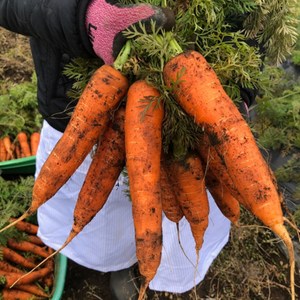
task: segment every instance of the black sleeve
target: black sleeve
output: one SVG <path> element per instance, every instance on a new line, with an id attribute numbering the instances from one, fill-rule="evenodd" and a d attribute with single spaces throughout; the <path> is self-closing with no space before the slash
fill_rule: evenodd
<path id="1" fill-rule="evenodd" d="M 94 54 L 85 29 L 85 14 L 86 8 L 90 0 L 0 0 L 0 26 L 12 31 L 20 34 L 34 37 L 43 40 L 52 45 L 70 54 L 75 55 Z"/>

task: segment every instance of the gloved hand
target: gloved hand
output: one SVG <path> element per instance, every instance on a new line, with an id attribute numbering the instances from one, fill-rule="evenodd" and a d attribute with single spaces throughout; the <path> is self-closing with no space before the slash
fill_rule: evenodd
<path id="1" fill-rule="evenodd" d="M 96 55 L 102 59 L 107 64 L 112 64 L 125 42 L 125 38 L 121 32 L 130 26 L 141 21 L 149 31 L 151 19 L 157 22 L 156 23 L 157 27 L 161 27 L 166 30 L 170 30 L 174 24 L 175 20 L 173 13 L 169 10 L 145 4 L 123 6 L 111 0 L 91 0 L 86 13 L 86 25 L 89 37 Z"/>

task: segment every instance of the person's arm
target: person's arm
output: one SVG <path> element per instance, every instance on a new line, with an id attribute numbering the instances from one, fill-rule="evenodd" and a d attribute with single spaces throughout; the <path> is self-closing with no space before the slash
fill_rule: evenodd
<path id="1" fill-rule="evenodd" d="M 161 27 L 168 29 L 174 24 L 174 17 L 171 13 L 160 8 L 144 4 L 126 6 L 122 6 L 118 4 L 111 4 L 118 1 L 106 0 L 1 0 L 0 3 L 0 26 L 14 32 L 44 40 L 51 45 L 75 56 L 82 55 L 88 53 L 99 57 L 103 59 L 105 63 L 112 63 L 112 59 L 118 54 L 124 42 L 121 31 L 133 24 L 142 21 L 149 28 L 150 21 L 153 20 Z"/>

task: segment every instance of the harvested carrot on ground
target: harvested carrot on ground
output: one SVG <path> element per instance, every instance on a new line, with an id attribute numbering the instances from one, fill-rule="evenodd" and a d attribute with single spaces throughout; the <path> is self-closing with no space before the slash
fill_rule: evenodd
<path id="1" fill-rule="evenodd" d="M 27 235 L 26 238 L 26 240 L 32 243 L 40 246 L 44 246 L 44 243 L 43 242 L 38 236 L 34 235 Z"/>
<path id="2" fill-rule="evenodd" d="M 40 140 L 40 133 L 38 132 L 33 132 L 30 136 L 30 143 L 31 155 L 36 155 L 38 147 Z"/>
<path id="3" fill-rule="evenodd" d="M 42 167 L 37 177 L 33 188 L 31 205 L 27 211 L 19 218 L 14 222 L 2 229 L 0 232 L 12 226 L 27 217 L 33 214 L 39 207 L 53 196 L 61 188 L 80 165 L 96 143 L 99 137 L 104 133 L 108 123 L 110 114 L 124 96 L 128 87 L 128 79 L 120 72 L 113 67 L 108 65 L 104 65 L 97 69 L 85 88 L 76 106 L 66 129 L 58 142 Z"/>
<path id="4" fill-rule="evenodd" d="M 203 244 L 203 238 L 208 225 L 209 206 L 207 194 L 205 186 L 205 179 L 201 161 L 198 155 L 190 154 L 187 157 L 181 160 L 175 160 L 170 163 L 168 169 L 170 173 L 169 175 L 174 177 L 174 185 L 176 186 L 177 198 L 183 211 L 185 217 L 189 222 L 193 236 L 195 240 L 195 245 L 197 256 Z"/>
<path id="5" fill-rule="evenodd" d="M 7 247 L 1 246 L 0 247 L 0 252 L 5 260 L 16 264 L 26 268 L 33 268 L 37 265 L 28 259 L 24 257 L 17 252 Z"/>
<path id="6" fill-rule="evenodd" d="M 125 165 L 125 146 L 124 133 L 125 107 L 121 106 L 115 113 L 112 120 L 102 138 L 100 138 L 99 143 L 95 152 L 84 182 L 80 191 L 74 210 L 73 217 L 74 219 L 72 228 L 70 233 L 63 245 L 56 251 L 46 256 L 47 259 L 59 252 L 71 242 L 73 238 L 79 234 L 83 229 L 95 216 L 103 207 L 117 180 Z M 44 263 L 47 260 L 43 260 L 37 267 Z"/>
<path id="7" fill-rule="evenodd" d="M 281 207 L 282 197 L 279 193 L 274 177 L 257 146 L 251 130 L 233 102 L 225 92 L 216 74 L 202 55 L 195 51 L 188 51 L 173 58 L 165 65 L 163 73 L 166 85 L 172 88 L 172 94 L 181 107 L 194 119 L 197 124 L 205 129 L 212 144 L 223 159 L 234 184 L 241 195 L 242 204 L 283 240 L 287 247 L 290 259 L 290 271 L 292 299 L 295 299 L 294 279 L 295 263 L 293 245 L 289 234 L 284 225 L 283 213 Z"/>
<path id="8" fill-rule="evenodd" d="M 19 143 L 20 149 L 23 157 L 28 157 L 32 155 L 31 153 L 29 141 L 26 133 L 24 132 L 19 132 L 16 137 Z"/>
<path id="9" fill-rule="evenodd" d="M 11 248 L 12 249 L 25 252 L 30 252 L 44 258 L 48 257 L 48 251 L 40 246 L 37 245 L 25 240 L 18 240 L 18 241 L 14 239 L 8 239 L 7 244 L 7 246 Z"/>
<path id="10" fill-rule="evenodd" d="M 128 173 L 130 194 L 132 203 L 136 242 L 136 253 L 139 265 L 140 272 L 143 277 L 143 283 L 140 290 L 139 299 L 143 299 L 145 293 L 149 283 L 155 275 L 161 259 L 162 241 L 162 212 L 160 182 L 160 165 L 162 146 L 162 124 L 164 113 L 163 107 L 159 100 L 160 94 L 158 90 L 145 81 L 141 80 L 133 83 L 128 90 L 125 118 L 125 137 L 126 165 Z"/>

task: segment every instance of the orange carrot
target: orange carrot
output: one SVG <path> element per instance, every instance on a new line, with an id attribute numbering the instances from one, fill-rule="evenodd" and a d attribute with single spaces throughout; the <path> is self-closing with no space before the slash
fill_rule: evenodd
<path id="1" fill-rule="evenodd" d="M 238 201 L 234 198 L 226 186 L 221 183 L 209 169 L 205 175 L 206 185 L 214 200 L 220 210 L 234 225 L 238 226 L 238 222 L 240 217 L 240 205 Z"/>
<path id="2" fill-rule="evenodd" d="M 19 132 L 17 135 L 17 140 L 18 140 L 22 155 L 24 156 L 22 157 L 27 157 L 31 156 L 30 146 L 28 140 L 27 134 L 24 132 Z"/>
<path id="3" fill-rule="evenodd" d="M 61 188 L 80 165 L 96 143 L 98 139 L 105 131 L 109 118 L 111 112 L 121 100 L 127 91 L 128 85 L 128 79 L 110 65 L 104 65 L 95 72 L 85 88 L 75 108 L 71 118 L 62 136 L 58 142 L 42 167 L 37 177 L 33 188 L 31 205 L 27 211 L 17 220 L 4 228 L 0 232 L 6 229 L 35 212 L 38 208 L 53 196 Z"/>
<path id="4" fill-rule="evenodd" d="M 168 171 L 172 173 L 168 176 L 173 176 L 177 193 L 177 198 L 183 212 L 190 225 L 193 236 L 195 240 L 195 244 L 197 255 L 202 246 L 204 234 L 208 225 L 209 206 L 205 184 L 204 173 L 202 167 L 202 163 L 198 155 L 190 154 L 182 160 L 174 160 L 168 167 Z"/>
<path id="5" fill-rule="evenodd" d="M 0 253 L 2 253 L 4 259 L 26 268 L 33 268 L 35 267 L 35 263 L 32 262 L 28 259 L 24 257 L 15 251 L 7 247 L 1 246 L 0 247 Z"/>
<path id="6" fill-rule="evenodd" d="M 16 223 L 14 222 L 18 219 L 14 218 L 11 218 L 10 221 L 11 223 L 15 223 L 14 225 L 17 229 L 26 233 L 36 235 L 38 231 L 38 226 L 27 221 L 20 221 Z"/>
<path id="7" fill-rule="evenodd" d="M 212 144 L 223 159 L 231 178 L 242 197 L 238 199 L 258 218 L 284 241 L 289 252 L 291 271 L 291 288 L 292 298 L 295 299 L 294 278 L 295 262 L 293 245 L 289 234 L 284 225 L 283 213 L 281 207 L 282 197 L 279 193 L 274 177 L 258 148 L 251 130 L 233 102 L 225 92 L 216 74 L 202 55 L 194 51 L 190 51 L 172 58 L 164 67 L 164 78 L 167 86 L 171 87 L 174 97 L 181 107 L 194 119 L 197 124 L 205 129 Z"/>
<path id="8" fill-rule="evenodd" d="M 31 155 L 36 155 L 36 154 L 40 140 L 40 133 L 38 132 L 33 132 L 30 136 L 30 143 Z"/>
<path id="9" fill-rule="evenodd" d="M 2 295 L 2 299 L 5 300 L 32 300 L 43 299 L 40 297 L 35 295 L 28 292 L 22 291 L 17 289 L 13 289 L 5 288 L 1 291 Z"/>
<path id="10" fill-rule="evenodd" d="M 33 283 L 41 279 L 47 275 L 52 271 L 45 267 L 33 272 L 24 274 L 15 273 L 2 271 L 0 269 L 0 277 L 3 277 L 5 280 L 5 287 L 9 287 Z"/>
<path id="11" fill-rule="evenodd" d="M 9 160 L 14 158 L 13 151 L 13 146 L 11 140 L 9 136 L 5 136 L 3 139 L 3 143 L 6 151 L 6 160 Z"/>
<path id="12" fill-rule="evenodd" d="M 161 164 L 161 197 L 162 207 L 163 211 L 168 219 L 178 224 L 184 215 L 177 198 L 177 194 L 175 192 L 174 186 L 171 181 L 171 179 L 168 175 L 166 170 L 167 166 L 166 167 L 166 162 L 162 161 Z"/>
<path id="13" fill-rule="evenodd" d="M 84 182 L 80 191 L 73 214 L 74 216 L 74 222 L 70 233 L 63 245 L 56 251 L 47 257 L 47 259 L 53 256 L 60 251 L 70 243 L 74 237 L 78 235 L 83 229 L 103 207 L 117 180 L 121 172 L 125 165 L 125 153 L 124 130 L 125 109 L 122 105 L 114 115 L 113 120 L 109 125 L 107 130 L 99 140 L 99 144 L 95 152 Z M 47 260 L 43 260 L 38 266 L 44 263 Z"/>
<path id="14" fill-rule="evenodd" d="M 145 279 L 140 290 L 139 299 L 143 299 L 146 290 L 150 281 L 155 275 L 161 259 L 162 241 L 162 212 L 160 182 L 160 163 L 162 143 L 162 122 L 164 114 L 162 105 L 159 101 L 160 94 L 158 90 L 148 84 L 144 81 L 140 80 L 132 84 L 128 91 L 125 118 L 125 137 L 126 163 L 129 179 L 129 186 L 132 202 L 136 241 L 136 253 L 139 265 L 140 272 Z"/>
<path id="15" fill-rule="evenodd" d="M 0 260 L 0 270 L 8 272 L 18 273 L 23 274 L 24 272 L 18 268 L 14 266 L 13 266 L 7 262 L 3 260 Z"/>
<path id="16" fill-rule="evenodd" d="M 15 142 L 15 157 L 17 158 L 21 158 L 22 156 L 20 148 L 18 141 L 16 144 Z"/>
<path id="17" fill-rule="evenodd" d="M 26 240 L 32 243 L 40 246 L 44 246 L 44 243 L 43 242 L 38 236 L 34 235 L 27 235 L 26 238 Z"/>
<path id="18" fill-rule="evenodd" d="M 4 139 L 0 139 L 0 162 L 1 162 L 6 160 L 7 152 L 5 148 L 5 146 L 3 140 Z"/>
<path id="19" fill-rule="evenodd" d="M 33 284 L 28 284 L 18 285 L 17 284 L 16 289 L 27 292 L 31 293 L 31 294 L 45 298 L 49 298 L 49 295 L 43 290 L 38 286 L 37 285 L 32 283 Z"/>
<path id="20" fill-rule="evenodd" d="M 24 240 L 18 240 L 18 241 L 14 239 L 8 239 L 7 244 L 7 246 L 11 248 L 12 249 L 21 251 L 26 252 L 30 252 L 44 258 L 48 257 L 48 252 L 40 246 L 34 244 L 28 241 Z"/>

